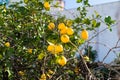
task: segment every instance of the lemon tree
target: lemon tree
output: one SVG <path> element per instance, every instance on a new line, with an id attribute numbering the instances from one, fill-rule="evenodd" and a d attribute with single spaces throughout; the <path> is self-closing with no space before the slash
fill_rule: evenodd
<path id="1" fill-rule="evenodd" d="M 76 65 L 79 64 L 79 59 L 75 58 L 75 55 L 78 50 L 78 47 L 85 43 L 89 38 L 89 30 L 94 30 L 99 27 L 101 22 L 99 20 L 97 23 L 97 19 L 101 18 L 101 16 L 97 14 L 93 17 L 89 18 L 86 16 L 87 12 L 86 7 L 89 7 L 88 0 L 81 0 L 76 2 L 81 2 L 82 6 L 78 7 L 77 9 L 80 13 L 77 18 L 73 19 L 73 20 L 65 18 L 66 17 L 62 16 L 55 18 L 54 15 L 48 14 L 52 7 L 57 7 L 51 5 L 53 1 L 51 0 L 23 0 L 23 1 L 11 4 L 7 8 L 6 5 L 1 5 L 0 8 L 0 79 L 2 80 L 5 76 L 4 72 L 8 73 L 6 74 L 10 80 L 54 80 L 58 79 L 63 80 L 69 79 L 72 80 L 80 80 L 82 77 L 81 72 L 80 74 L 79 67 Z M 81 56 L 85 64 L 85 61 L 89 61 L 89 57 L 87 57 L 87 56 L 83 58 L 81 53 Z M 111 20 L 107 20 L 107 17 L 106 20 L 106 24 L 107 24 L 111 25 L 110 21 L 113 21 Z M 25 3 L 22 6 L 21 3 Z"/>

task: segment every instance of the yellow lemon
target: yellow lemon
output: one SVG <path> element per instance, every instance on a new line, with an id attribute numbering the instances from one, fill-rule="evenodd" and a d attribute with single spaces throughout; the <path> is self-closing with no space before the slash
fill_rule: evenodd
<path id="1" fill-rule="evenodd" d="M 58 64 L 62 66 L 63 66 L 67 63 L 67 59 L 63 56 L 62 55 L 58 61 Z"/>
<path id="2" fill-rule="evenodd" d="M 22 75 L 23 77 L 24 73 L 23 71 L 19 71 L 18 73 L 21 77 Z"/>
<path id="3" fill-rule="evenodd" d="M 83 40 L 87 40 L 89 35 L 88 36 L 88 31 L 84 29 L 81 33 L 81 37 Z"/>
<path id="4" fill-rule="evenodd" d="M 46 75 L 44 74 L 42 74 L 40 80 L 46 80 Z"/>
<path id="5" fill-rule="evenodd" d="M 59 53 L 58 52 L 56 49 L 56 45 L 49 45 L 47 49 L 47 50 L 53 54 Z"/>
<path id="6" fill-rule="evenodd" d="M 49 23 L 48 27 L 51 31 L 52 30 L 55 28 L 55 24 L 53 23 Z"/>
<path id="7" fill-rule="evenodd" d="M 60 30 L 60 34 L 66 34 L 67 32 L 67 27 L 64 28 Z"/>
<path id="8" fill-rule="evenodd" d="M 49 2 L 45 2 L 44 4 L 44 8 L 47 10 L 50 10 L 50 6 Z"/>
<path id="9" fill-rule="evenodd" d="M 67 28 L 66 27 L 64 23 L 59 23 L 58 28 L 60 30 L 65 29 L 63 28 Z"/>
<path id="10" fill-rule="evenodd" d="M 61 36 L 61 40 L 63 43 L 67 43 L 71 40 L 69 40 L 69 36 L 67 35 L 63 35 Z"/>
<path id="11" fill-rule="evenodd" d="M 55 45 L 48 45 L 47 50 L 51 52 L 54 51 L 55 51 Z"/>
<path id="12" fill-rule="evenodd" d="M 27 51 L 30 55 L 32 53 L 33 49 L 28 49 Z"/>
<path id="13" fill-rule="evenodd" d="M 73 35 L 74 31 L 72 28 L 68 28 L 67 31 L 68 36 L 69 35 Z"/>
<path id="14" fill-rule="evenodd" d="M 4 45 L 7 47 L 10 47 L 10 43 L 8 42 L 7 41 Z"/>
<path id="15" fill-rule="evenodd" d="M 83 57 L 85 61 L 89 62 L 90 60 L 88 56 L 84 56 L 86 57 Z"/>
<path id="16" fill-rule="evenodd" d="M 56 54 L 62 52 L 63 50 L 63 46 L 61 45 L 49 45 L 47 48 L 47 50 L 51 52 L 52 54 Z"/>
<path id="17" fill-rule="evenodd" d="M 63 46 L 61 45 L 56 45 L 55 49 L 56 53 L 57 51 L 58 53 L 63 51 Z"/>

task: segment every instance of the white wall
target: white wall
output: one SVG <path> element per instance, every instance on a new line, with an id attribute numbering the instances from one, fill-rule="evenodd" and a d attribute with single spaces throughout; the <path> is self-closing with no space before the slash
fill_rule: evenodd
<path id="1" fill-rule="evenodd" d="M 114 3 L 110 3 L 99 5 L 97 5 L 89 9 L 89 14 L 93 13 L 93 12 L 95 9 L 98 13 L 99 11 L 99 14 L 103 17 L 107 16 L 111 16 L 112 18 L 113 19 L 117 21 L 119 20 L 116 18 L 117 13 L 120 9 L 120 2 L 112 2 Z M 111 48 L 115 46 L 118 39 L 117 30 L 117 26 L 119 25 L 116 25 L 112 27 L 112 32 L 111 32 L 108 30 L 105 31 L 98 36 L 99 42 L 103 43 L 109 47 Z M 98 45 L 98 50 L 97 50 L 99 54 L 99 60 L 102 60 L 104 56 L 105 56 L 109 49 L 102 45 Z M 111 62 L 116 56 L 112 51 L 106 59 L 105 62 Z M 102 24 L 100 28 L 99 27 L 99 31 L 100 31 L 107 27 L 106 25 Z"/>

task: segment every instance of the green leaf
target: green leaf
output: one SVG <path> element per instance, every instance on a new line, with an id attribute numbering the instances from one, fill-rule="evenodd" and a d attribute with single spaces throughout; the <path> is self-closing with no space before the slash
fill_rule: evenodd
<path id="1" fill-rule="evenodd" d="M 90 20 L 87 18 L 83 20 L 83 24 L 84 23 L 88 25 L 90 24 Z"/>
<path id="2" fill-rule="evenodd" d="M 38 56 L 38 60 L 42 60 L 46 55 L 45 53 L 40 53 Z"/>
<path id="3" fill-rule="evenodd" d="M 104 21 L 105 21 L 107 25 L 109 25 L 114 24 L 115 20 L 112 20 L 110 16 L 106 16 L 108 17 L 105 17 Z"/>
<path id="4" fill-rule="evenodd" d="M 82 2 L 82 0 L 78 0 L 75 2 L 80 3 Z"/>
<path id="5" fill-rule="evenodd" d="M 27 4 L 29 0 L 24 0 L 24 4 L 25 2 Z"/>
<path id="6" fill-rule="evenodd" d="M 101 24 L 99 21 L 96 25 L 96 27 L 99 27 Z"/>
<path id="7" fill-rule="evenodd" d="M 111 32 L 112 30 L 110 26 L 109 25 L 108 28 Z"/>
<path id="8" fill-rule="evenodd" d="M 0 61 L 3 57 L 0 53 Z"/>
<path id="9" fill-rule="evenodd" d="M 96 11 L 95 10 L 95 14 L 97 18 L 100 17 L 99 13 Z"/>
<path id="10" fill-rule="evenodd" d="M 80 8 L 79 6 L 77 9 L 78 11 L 82 9 Z"/>
<path id="11" fill-rule="evenodd" d="M 111 22 L 111 18 L 112 17 L 109 16 L 105 17 L 104 22 L 105 20 L 105 22 L 110 24 Z"/>
<path id="12" fill-rule="evenodd" d="M 84 3 L 84 5 L 89 5 L 88 0 L 85 0 Z"/>
<path id="13" fill-rule="evenodd" d="M 106 16 L 104 20 L 106 24 L 107 25 L 109 30 L 112 31 L 111 27 L 110 26 L 112 23 L 113 25 L 115 21 L 110 18 L 112 17 L 108 16 L 107 17 Z"/>
<path id="14" fill-rule="evenodd" d="M 97 23 L 96 20 L 92 20 L 92 27 L 96 27 Z"/>

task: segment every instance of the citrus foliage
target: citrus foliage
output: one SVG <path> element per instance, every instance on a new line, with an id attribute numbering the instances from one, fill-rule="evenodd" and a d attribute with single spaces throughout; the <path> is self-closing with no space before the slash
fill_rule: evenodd
<path id="1" fill-rule="evenodd" d="M 79 64 L 77 60 L 74 56 L 76 52 L 78 47 L 84 43 L 88 38 L 89 37 L 88 30 L 93 30 L 99 27 L 101 22 L 97 22 L 97 19 L 101 17 L 98 15 L 93 16 L 95 17 L 88 18 L 86 17 L 87 11 L 85 7 L 88 7 L 89 5 L 87 1 L 83 3 L 84 6 L 80 7 L 77 9 L 80 13 L 78 17 L 73 20 L 67 19 L 64 17 L 58 17 L 57 19 L 52 15 L 50 15 L 48 11 L 51 9 L 51 5 L 52 1 L 44 0 L 24 0 L 24 6 L 19 4 L 21 4 L 22 3 L 14 3 L 8 7 L 4 6 L 5 5 L 0 6 L 0 80 L 2 76 L 2 71 L 7 71 L 9 74 L 9 79 L 12 80 L 20 80 L 18 79 L 27 80 L 55 80 L 58 78 L 62 80 L 66 80 L 69 79 L 73 80 L 78 80 L 82 78 L 80 72 L 79 74 L 79 69 L 76 64 Z M 78 2 L 82 2 L 82 0 L 78 0 Z M 84 58 L 88 61 L 88 57 Z M 78 32 L 81 31 L 80 33 Z"/>

